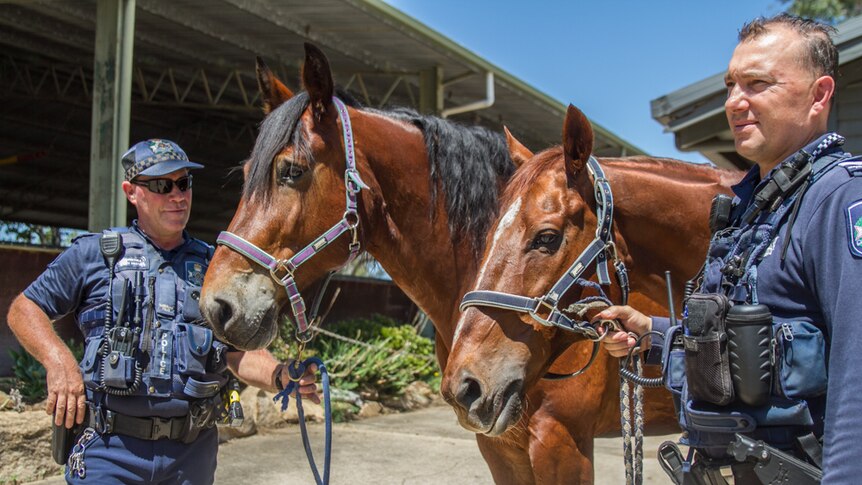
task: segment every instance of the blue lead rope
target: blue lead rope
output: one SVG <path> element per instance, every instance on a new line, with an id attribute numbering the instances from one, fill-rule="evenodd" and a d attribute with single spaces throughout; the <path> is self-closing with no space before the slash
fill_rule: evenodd
<path id="1" fill-rule="evenodd" d="M 303 445 L 313 474 L 317 485 L 328 485 L 330 473 L 332 425 L 330 398 L 329 375 L 323 362 L 318 357 L 311 357 L 296 365 L 288 365 L 288 370 L 292 378 L 284 389 L 274 396 L 273 401 L 277 403 L 280 399 L 282 412 L 288 408 L 290 394 L 296 389 L 296 404 Z M 306 368 L 312 363 L 317 364 L 321 376 L 325 418 L 325 432 L 323 480 L 316 465 L 309 441 L 302 403 L 301 395 L 298 390 L 298 380 L 304 373 Z"/>

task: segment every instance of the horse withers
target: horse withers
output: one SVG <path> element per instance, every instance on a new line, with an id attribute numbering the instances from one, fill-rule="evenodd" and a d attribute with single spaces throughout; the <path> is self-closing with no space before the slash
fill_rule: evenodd
<path id="1" fill-rule="evenodd" d="M 550 326 L 527 313 L 505 309 L 505 305 L 467 307 L 459 319 L 441 390 L 445 399 L 454 407 L 462 426 L 481 435 L 507 437 L 527 434 L 541 439 L 530 440 L 531 464 L 536 469 L 543 469 L 547 483 L 592 482 L 592 438 L 620 428 L 618 362 L 601 349 L 588 371 L 567 381 L 543 380 L 548 373 L 563 374 L 575 372 L 590 361 L 593 343 L 576 333 Z M 484 257 L 472 290 L 537 297 L 545 295 L 595 239 L 599 223 L 593 181 L 586 167 L 593 145 L 592 127 L 580 111 L 570 105 L 563 126 L 563 146 L 548 149 L 527 160 L 512 154 L 521 164 L 504 192 L 499 218 L 489 234 Z M 709 242 L 708 213 L 713 194 L 726 193 L 741 174 L 665 159 L 635 157 L 598 160 L 613 193 L 613 246 L 607 247 L 608 258 L 618 257 L 628 269 L 631 287 L 630 304 L 644 312 L 667 315 L 667 296 L 663 275 L 667 269 L 673 273 L 677 309 L 683 292 L 683 282 L 697 273 Z M 673 430 L 674 416 L 669 394 L 661 389 L 647 390 L 645 407 L 648 429 L 658 433 Z M 612 301 L 620 303 L 621 289 L 615 283 L 598 292 L 595 284 L 576 284 L 564 295 L 555 295 L 562 310 L 576 301 L 606 292 Z M 584 462 L 550 460 L 546 457 L 577 448 Z M 588 263 L 583 277 L 595 277 L 595 267 Z M 553 415 L 543 408 L 545 402 L 553 403 Z M 587 321 L 598 309 L 581 316 Z M 510 138 L 510 147 L 520 146 Z M 539 308 L 538 315 L 550 310 Z"/>

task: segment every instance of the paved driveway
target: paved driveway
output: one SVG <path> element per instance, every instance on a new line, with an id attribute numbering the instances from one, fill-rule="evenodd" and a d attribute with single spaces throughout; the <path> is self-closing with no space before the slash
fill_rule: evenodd
<path id="1" fill-rule="evenodd" d="M 478 450 L 473 435 L 458 426 L 454 414 L 448 406 L 435 406 L 410 413 L 388 415 L 336 425 L 334 431 L 331 481 L 333 485 L 359 484 L 380 485 L 493 484 L 491 476 Z M 215 481 L 217 485 L 315 484 L 305 457 L 298 428 L 292 426 L 222 444 L 219 453 L 219 465 Z M 597 484 L 624 484 L 621 438 L 599 438 L 595 446 Z M 654 451 L 663 440 L 676 438 L 671 436 L 649 437 L 645 440 L 645 484 L 667 484 L 671 483 L 657 465 Z M 314 449 L 322 449 L 323 426 L 316 424 L 309 428 Z M 61 476 L 35 483 L 43 485 L 58 485 L 64 483 Z"/>

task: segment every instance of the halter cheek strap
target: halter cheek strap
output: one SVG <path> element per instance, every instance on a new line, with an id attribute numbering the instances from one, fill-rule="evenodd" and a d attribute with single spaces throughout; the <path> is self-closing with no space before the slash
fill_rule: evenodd
<path id="1" fill-rule="evenodd" d="M 336 97 L 332 98 L 342 124 L 346 168 L 345 172 L 346 208 L 341 220 L 319 237 L 288 259 L 278 259 L 242 237 L 227 231 L 220 232 L 216 243 L 228 247 L 254 262 L 268 269 L 274 281 L 284 287 L 291 304 L 291 308 L 297 327 L 297 337 L 304 342 L 310 339 L 309 324 L 306 312 L 306 305 L 297 286 L 294 274 L 299 266 L 321 251 L 343 234 L 351 232 L 351 239 L 349 246 L 350 254 L 346 264 L 352 261 L 359 253 L 361 248 L 358 236 L 359 217 L 357 211 L 359 194 L 363 188 L 368 189 L 356 168 L 353 134 L 347 107 Z M 324 288 L 317 293 L 322 296 Z"/>
<path id="2" fill-rule="evenodd" d="M 613 202 L 611 187 L 601 167 L 592 155 L 587 162 L 587 167 L 593 177 L 593 182 L 597 209 L 598 225 L 595 238 L 583 251 L 547 293 L 538 297 L 529 297 L 502 292 L 485 290 L 472 291 L 465 294 L 460 305 L 461 311 L 474 306 L 491 307 L 525 313 L 542 325 L 555 327 L 582 335 L 594 342 L 593 352 L 590 360 L 584 368 L 574 374 L 549 378 L 566 378 L 582 373 L 593 361 L 597 353 L 598 343 L 602 338 L 594 327 L 587 321 L 576 321 L 564 314 L 558 306 L 563 296 L 575 285 L 597 289 L 600 295 L 579 300 L 576 305 L 587 304 L 599 301 L 611 306 L 610 301 L 600 285 L 607 286 L 611 284 L 607 266 L 608 255 L 612 256 L 619 286 L 622 291 L 622 305 L 627 303 L 629 288 L 628 276 L 624 263 L 617 257 L 616 248 L 612 240 Z M 598 285 L 581 277 L 587 268 L 595 262 Z"/>

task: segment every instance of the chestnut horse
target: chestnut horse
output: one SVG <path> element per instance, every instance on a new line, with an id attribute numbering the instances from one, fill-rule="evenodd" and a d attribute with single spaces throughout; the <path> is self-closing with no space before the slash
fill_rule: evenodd
<path id="1" fill-rule="evenodd" d="M 543 325 L 526 314 L 507 309 L 468 306 L 458 323 L 440 391 L 453 406 L 463 427 L 487 437 L 498 437 L 488 443 L 519 443 L 529 456 L 531 468 L 525 463 L 510 463 L 510 480 L 520 483 L 592 483 L 593 436 L 620 429 L 618 361 L 601 349 L 587 372 L 566 381 L 542 380 L 547 373 L 573 373 L 588 363 L 593 343 L 572 333 Z M 546 293 L 594 239 L 598 222 L 593 182 L 585 167 L 593 146 L 593 129 L 580 111 L 569 105 L 563 129 L 563 146 L 549 149 L 522 162 L 503 194 L 501 215 L 489 236 L 482 265 L 473 289 L 535 297 Z M 613 237 L 618 255 L 629 270 L 631 290 L 630 305 L 648 313 L 668 315 L 663 273 L 669 269 L 675 277 L 674 294 L 679 306 L 684 280 L 696 274 L 705 254 L 709 237 L 707 225 L 709 205 L 714 194 L 727 191 L 741 174 L 664 159 L 635 157 L 599 160 L 613 193 Z M 645 414 L 648 424 L 673 424 L 675 419 L 669 395 L 663 388 L 646 390 Z M 561 300 L 560 309 L 596 291 L 576 284 Z M 613 284 L 608 293 L 612 301 L 620 302 L 621 289 Z M 595 266 L 583 274 L 595 277 Z"/>

